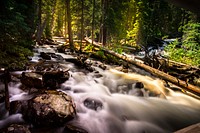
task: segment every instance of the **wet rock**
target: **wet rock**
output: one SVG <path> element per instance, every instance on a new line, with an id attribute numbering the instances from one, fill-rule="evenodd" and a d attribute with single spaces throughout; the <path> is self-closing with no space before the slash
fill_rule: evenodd
<path id="1" fill-rule="evenodd" d="M 97 71 L 95 71 L 94 74 L 94 78 L 100 78 L 104 76 Z"/>
<path id="2" fill-rule="evenodd" d="M 50 45 L 57 45 L 59 44 L 55 42 L 51 39 L 46 39 L 44 42 L 45 44 Z"/>
<path id="3" fill-rule="evenodd" d="M 66 45 L 62 45 L 57 47 L 57 51 L 61 53 L 65 53 L 65 51 L 67 47 Z"/>
<path id="4" fill-rule="evenodd" d="M 41 57 L 46 60 L 51 60 L 51 57 L 48 53 L 42 52 L 40 53 L 40 57 Z"/>
<path id="5" fill-rule="evenodd" d="M 43 86 L 42 75 L 32 72 L 23 72 L 22 74 L 21 83 L 28 87 L 43 88 Z"/>
<path id="6" fill-rule="evenodd" d="M 30 65 L 28 69 L 34 72 L 36 72 L 41 73 L 39 72 L 43 73 L 41 72 L 52 71 L 59 71 L 57 70 L 61 71 L 65 71 L 69 69 L 63 66 L 57 62 L 53 61 L 40 61 L 40 62 L 33 64 L 31 66 Z"/>
<path id="7" fill-rule="evenodd" d="M 34 66 L 35 71 L 39 72 L 42 71 L 51 71 L 59 69 L 59 64 L 55 62 L 51 61 L 42 61 L 38 63 Z"/>
<path id="8" fill-rule="evenodd" d="M 91 67 L 92 64 L 91 63 L 86 61 L 88 58 L 87 56 L 82 55 L 78 55 L 77 58 L 71 58 L 65 59 L 65 61 L 73 63 L 80 68 L 83 68 L 89 71 L 89 72 L 93 72 L 94 70 L 95 69 Z"/>
<path id="9" fill-rule="evenodd" d="M 2 131 L 4 133 L 31 133 L 27 125 L 11 124 L 13 125 L 11 125 Z"/>
<path id="10" fill-rule="evenodd" d="M 103 107 L 103 103 L 102 105 L 101 101 L 94 99 L 88 98 L 84 100 L 84 106 L 90 109 L 97 111 L 101 110 Z"/>
<path id="11" fill-rule="evenodd" d="M 30 100 L 28 100 L 27 106 L 23 106 L 22 108 L 22 112 L 24 119 L 30 122 L 37 127 L 60 126 L 67 122 L 71 120 L 75 117 L 76 113 L 75 106 L 72 100 L 71 96 L 68 95 L 62 92 L 52 91 L 45 91 L 45 93 L 41 94 L 38 96 Z"/>
<path id="12" fill-rule="evenodd" d="M 66 125 L 65 129 L 64 129 L 63 133 L 89 133 L 87 131 L 79 127 L 71 125 Z"/>
<path id="13" fill-rule="evenodd" d="M 136 88 L 140 89 L 143 88 L 144 88 L 144 84 L 141 82 L 136 82 L 135 87 Z"/>
<path id="14" fill-rule="evenodd" d="M 60 87 L 60 84 L 64 82 L 69 79 L 69 75 L 68 68 L 65 68 L 58 63 L 57 62 L 49 61 L 44 61 L 40 62 L 31 66 L 31 70 L 34 72 L 23 72 L 21 80 L 22 84 L 28 87 L 41 88 L 47 88 L 56 89 Z"/>
<path id="15" fill-rule="evenodd" d="M 51 72 L 46 72 L 43 74 L 43 78 L 44 86 L 47 87 L 51 88 L 52 89 L 59 88 L 61 83 L 63 83 L 67 80 L 69 79 L 69 75 L 68 71 L 49 71 Z"/>
<path id="16" fill-rule="evenodd" d="M 5 91 L 4 90 L 0 90 L 0 103 L 4 102 L 5 100 Z"/>
<path id="17" fill-rule="evenodd" d="M 64 60 L 64 59 L 61 55 L 57 54 L 52 54 L 51 57 L 56 59 L 59 60 Z"/>
<path id="18" fill-rule="evenodd" d="M 99 66 L 101 69 L 106 70 L 106 68 L 107 68 L 105 64 L 99 64 Z"/>

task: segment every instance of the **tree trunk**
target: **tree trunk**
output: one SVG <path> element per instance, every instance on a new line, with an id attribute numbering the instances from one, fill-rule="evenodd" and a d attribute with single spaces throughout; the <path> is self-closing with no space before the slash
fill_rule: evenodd
<path id="1" fill-rule="evenodd" d="M 93 7 L 92 20 L 92 44 L 93 46 L 94 36 L 94 26 L 95 12 L 95 0 L 93 0 Z"/>
<path id="2" fill-rule="evenodd" d="M 114 52 L 104 48 L 105 47 L 101 47 L 98 43 L 94 42 L 93 45 L 97 47 L 102 49 L 105 52 L 119 58 L 124 60 L 141 68 L 153 74 L 166 81 L 168 81 L 176 85 L 181 87 L 186 90 L 191 92 L 199 96 L 200 96 L 200 88 L 196 86 L 189 84 L 184 81 L 181 80 L 177 78 L 167 74 L 163 72 L 151 67 L 137 61 L 131 58 L 129 58 L 125 56 Z M 90 43 L 92 42 L 92 40 L 88 38 L 85 38 L 86 41 Z"/>
<path id="3" fill-rule="evenodd" d="M 41 11 L 42 0 L 39 0 L 38 3 L 38 23 L 37 27 L 36 40 L 38 42 L 40 42 L 41 38 L 41 32 L 40 34 L 41 28 L 41 19 L 42 9 Z"/>
<path id="4" fill-rule="evenodd" d="M 67 22 L 66 24 L 67 18 L 67 12 L 65 7 L 65 15 L 64 19 L 65 17 L 64 26 L 65 29 L 64 36 L 66 39 L 67 31 Z"/>
<path id="5" fill-rule="evenodd" d="M 53 31 L 54 17 L 56 7 L 57 1 L 57 0 L 54 1 L 54 6 L 52 10 L 52 14 L 51 19 L 50 27 L 51 33 Z"/>
<path id="6" fill-rule="evenodd" d="M 78 51 L 82 52 L 82 44 L 83 38 L 84 34 L 83 36 L 84 28 L 83 30 L 84 26 L 83 28 L 84 18 L 84 0 L 81 0 L 81 6 L 82 4 L 81 11 L 81 37 L 80 50 Z"/>
<path id="7" fill-rule="evenodd" d="M 70 5 L 70 0 L 66 0 L 67 12 L 67 16 L 68 30 L 69 42 L 71 51 L 74 51 L 73 38 L 72 30 L 71 23 L 71 18 Z"/>
<path id="8" fill-rule="evenodd" d="M 103 8 L 103 14 L 102 12 L 103 16 L 103 23 L 102 27 L 103 25 L 102 30 L 102 42 L 103 46 L 105 46 L 107 41 L 107 31 L 106 18 L 107 8 L 108 4 L 108 0 L 103 0 L 103 4 L 102 2 Z"/>

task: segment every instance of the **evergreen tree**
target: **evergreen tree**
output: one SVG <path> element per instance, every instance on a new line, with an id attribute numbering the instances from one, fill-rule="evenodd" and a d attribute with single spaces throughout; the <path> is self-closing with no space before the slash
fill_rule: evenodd
<path id="1" fill-rule="evenodd" d="M 18 0 L 19 1 L 13 0 L 7 0 L 5 1 L 0 1 L 0 30 L 1 28 L 0 35 L 0 61 L 1 59 L 0 65 L 1 67 L 5 67 L 13 69 L 17 68 L 15 67 L 21 68 L 23 67 L 23 63 L 27 61 L 27 56 L 31 55 L 31 53 L 29 49 L 33 43 L 31 41 L 34 29 L 34 19 L 33 15 L 34 11 L 33 12 L 34 7 L 34 3 L 32 1 L 28 1 Z"/>

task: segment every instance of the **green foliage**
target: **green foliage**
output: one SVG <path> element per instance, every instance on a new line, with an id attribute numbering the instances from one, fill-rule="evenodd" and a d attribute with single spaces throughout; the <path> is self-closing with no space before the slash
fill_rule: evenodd
<path id="1" fill-rule="evenodd" d="M 195 23 L 191 22 L 183 26 L 183 37 L 181 41 L 182 42 L 178 41 L 178 40 L 173 43 L 169 45 L 168 45 L 166 49 L 169 54 L 169 57 L 173 60 L 184 63 L 197 66 L 200 66 L 200 23 Z M 181 48 L 178 48 L 177 45 L 181 46 Z"/>
<path id="2" fill-rule="evenodd" d="M 84 51 L 92 51 L 94 47 L 95 46 L 88 44 L 90 45 L 87 45 L 84 49 Z"/>
<path id="3" fill-rule="evenodd" d="M 116 52 L 120 54 L 122 54 L 123 50 L 122 48 L 116 48 L 115 51 Z"/>
<path id="4" fill-rule="evenodd" d="M 103 59 L 105 59 L 104 51 L 100 50 L 96 52 L 96 55 Z"/>
<path id="5" fill-rule="evenodd" d="M 15 45 L 7 45 L 5 49 L 7 50 L 5 51 L 1 51 L 0 54 L 0 58 L 1 62 L 0 66 L 3 67 L 8 68 L 14 70 L 19 69 L 23 69 L 25 67 L 25 63 L 28 61 L 27 58 L 28 56 L 32 56 L 32 52 L 28 49 L 21 46 Z"/>
<path id="6" fill-rule="evenodd" d="M 112 47 L 108 47 L 108 49 L 115 51 L 117 53 L 122 54 L 123 50 L 124 52 L 123 48 L 120 47 L 120 43 L 119 42 L 114 44 L 113 43 Z"/>
<path id="7" fill-rule="evenodd" d="M 29 15 L 30 17 L 32 12 L 30 12 L 27 15 L 27 11 L 32 11 L 32 6 L 30 2 L 22 1 L 9 0 L 7 1 L 1 1 L 0 4 L 2 6 L 0 9 L 1 14 L 0 15 L 0 30 L 1 28 L 0 35 L 0 58 L 1 62 L 0 63 L 0 67 L 4 67 L 13 69 L 16 68 L 22 68 L 24 63 L 27 61 L 27 56 L 30 56 L 31 54 L 30 50 L 26 48 L 31 48 L 31 47 L 33 43 L 31 39 L 34 30 L 32 29 L 33 23 L 30 22 L 30 20 Z"/>

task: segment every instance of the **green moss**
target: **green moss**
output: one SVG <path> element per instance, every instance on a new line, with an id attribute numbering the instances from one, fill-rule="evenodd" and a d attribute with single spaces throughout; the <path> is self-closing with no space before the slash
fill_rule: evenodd
<path id="1" fill-rule="evenodd" d="M 28 60 L 28 56 L 32 56 L 33 55 L 31 51 L 28 49 L 21 46 L 16 45 L 12 45 L 13 44 L 9 45 L 5 45 L 7 46 L 5 48 L 0 50 L 0 58 L 1 62 L 0 63 L 0 67 L 2 67 L 13 70 L 19 69 L 23 69 Z"/>

